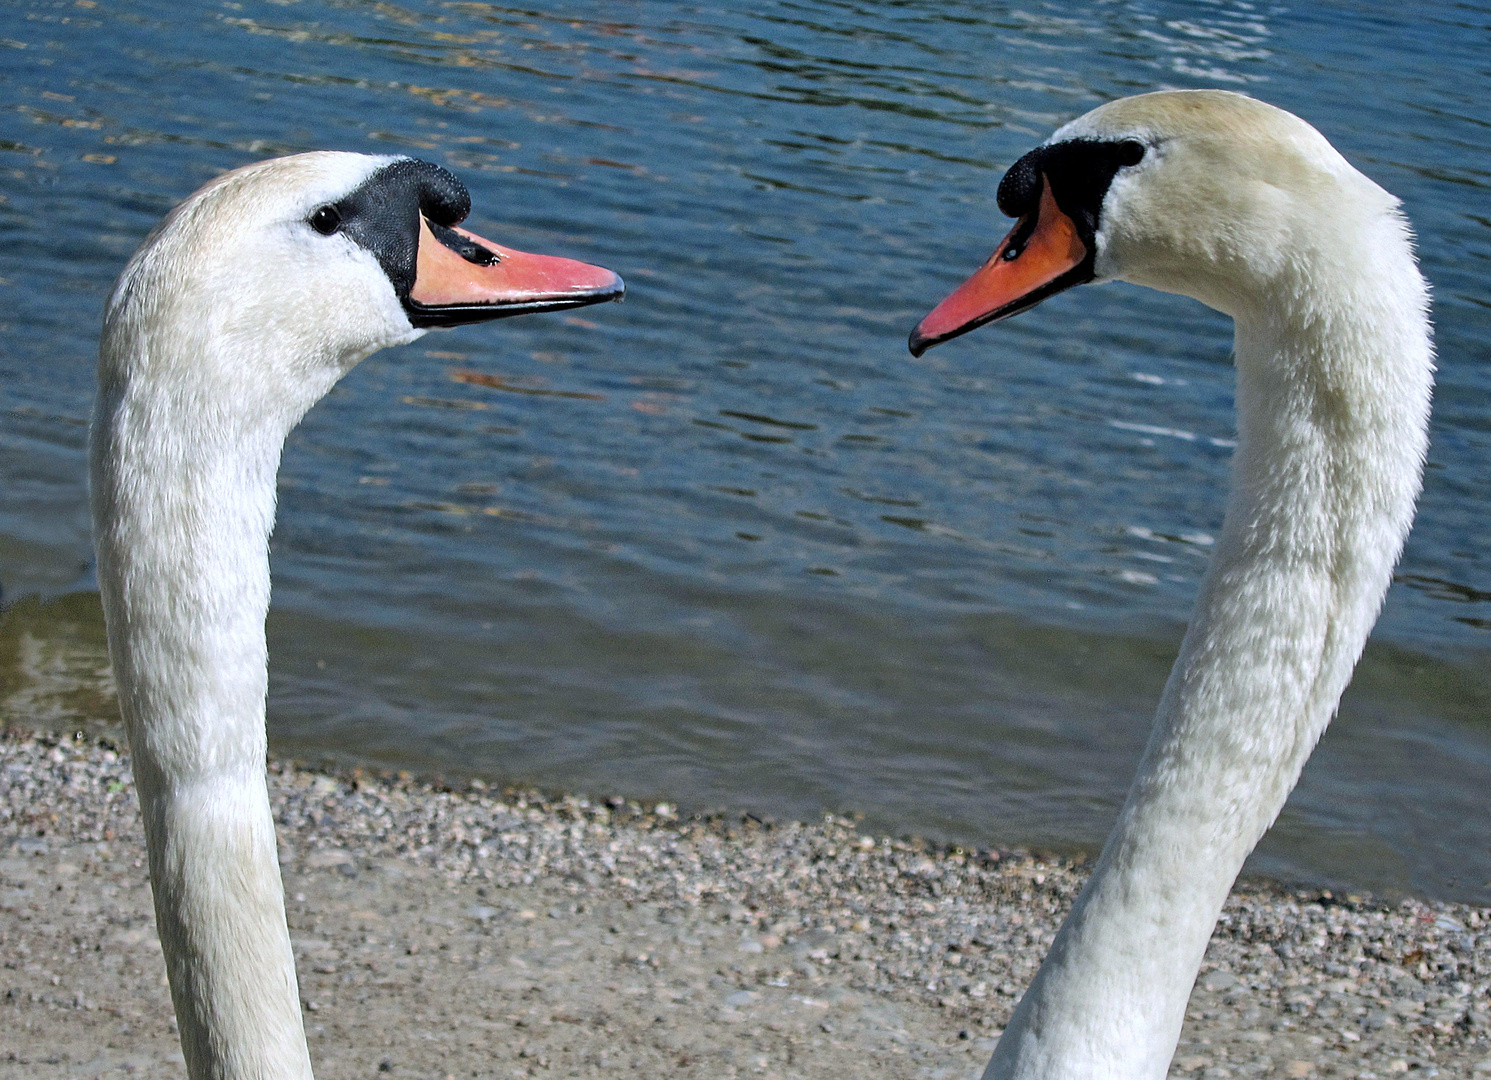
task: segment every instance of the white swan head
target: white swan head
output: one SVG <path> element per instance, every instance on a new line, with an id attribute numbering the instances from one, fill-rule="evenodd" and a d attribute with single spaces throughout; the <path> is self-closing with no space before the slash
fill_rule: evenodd
<path id="1" fill-rule="evenodd" d="M 1190 296 L 1235 317 L 1299 288 L 1301 276 L 1348 276 L 1352 262 L 1373 259 L 1371 240 L 1380 228 L 1393 251 L 1406 250 L 1407 231 L 1394 198 L 1352 167 L 1313 127 L 1288 112 L 1233 92 L 1201 90 L 1157 92 L 1113 101 L 1069 123 L 1013 165 L 998 186 L 998 206 L 1018 221 L 985 265 L 920 323 L 909 339 L 913 353 L 1024 310 L 1067 288 L 1090 281 L 1123 280 Z"/>
<path id="2" fill-rule="evenodd" d="M 619 299 L 625 290 L 620 278 L 608 270 L 574 261 L 513 251 L 457 227 L 471 208 L 467 189 L 442 167 L 410 158 L 317 151 L 247 165 L 212 181 L 175 208 L 132 257 L 108 302 L 101 348 L 101 377 L 104 387 L 149 383 L 177 397 L 249 407 L 256 401 L 293 423 L 346 371 L 374 350 L 414 340 L 428 329 Z"/>

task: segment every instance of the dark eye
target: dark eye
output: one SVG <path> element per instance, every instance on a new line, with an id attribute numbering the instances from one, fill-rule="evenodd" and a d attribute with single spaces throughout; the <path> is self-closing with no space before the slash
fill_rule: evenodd
<path id="1" fill-rule="evenodd" d="M 334 206 L 328 205 L 321 207 L 314 212 L 309 219 L 309 223 L 318 233 L 329 236 L 337 231 L 341 224 L 341 216 Z"/>
<path id="2" fill-rule="evenodd" d="M 1126 140 L 1119 144 L 1118 161 L 1120 166 L 1132 166 L 1138 164 L 1142 159 L 1145 153 L 1145 148 L 1144 144 L 1134 140 Z"/>

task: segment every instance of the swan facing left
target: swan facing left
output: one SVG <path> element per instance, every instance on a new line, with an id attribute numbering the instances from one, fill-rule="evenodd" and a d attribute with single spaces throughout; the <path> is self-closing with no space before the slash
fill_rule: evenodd
<path id="1" fill-rule="evenodd" d="M 984 1080 L 1162 1080 L 1167 1075 L 1195 976 L 1226 896 L 1246 857 L 1278 814 L 1339 701 L 1378 614 L 1413 517 L 1425 460 L 1434 366 L 1428 292 L 1398 200 L 1356 169 L 1312 126 L 1290 113 L 1234 92 L 1164 91 L 1112 101 L 1069 123 L 1014 164 L 998 186 L 997 205 L 1018 221 L 987 262 L 918 324 L 909 341 L 914 353 L 1034 306 L 1057 292 L 1091 281 L 1120 280 L 1192 297 L 1234 318 L 1238 442 L 1224 523 L 1134 782 L 1096 866 L 999 1041 Z"/>
<path id="2" fill-rule="evenodd" d="M 413 341 L 429 329 L 620 299 L 625 288 L 617 274 L 585 263 L 509 250 L 457 227 L 471 207 L 466 187 L 444 168 L 409 158 L 316 152 L 251 164 L 210 182 L 170 213 L 129 261 L 106 305 L 90 449 L 91 492 L 100 592 L 145 828 L 156 916 L 187 1068 L 193 1080 L 294 1080 L 311 1077 L 265 777 L 266 614 L 271 590 L 267 545 L 275 514 L 275 478 L 285 438 L 312 405 L 360 361 L 378 349 Z"/>

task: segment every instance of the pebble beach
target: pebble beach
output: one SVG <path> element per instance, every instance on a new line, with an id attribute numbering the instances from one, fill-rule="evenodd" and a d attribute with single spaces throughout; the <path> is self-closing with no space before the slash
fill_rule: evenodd
<path id="1" fill-rule="evenodd" d="M 269 776 L 308 1034 L 319 1077 L 781 1077 L 975 1078 L 1085 877 L 1082 864 L 1022 851 L 975 851 L 862 833 L 850 819 L 774 823 L 736 815 L 680 816 L 673 806 L 447 785 L 399 774 L 320 770 L 272 760 Z M 1171 1071 L 1173 1077 L 1491 1077 L 1491 911 L 1462 905 L 1290 891 L 1255 881 L 1236 888 L 1210 944 Z M 184 1075 L 150 903 L 138 811 L 125 750 L 107 739 L 10 731 L 0 743 L 0 1068 L 15 1078 Z"/>

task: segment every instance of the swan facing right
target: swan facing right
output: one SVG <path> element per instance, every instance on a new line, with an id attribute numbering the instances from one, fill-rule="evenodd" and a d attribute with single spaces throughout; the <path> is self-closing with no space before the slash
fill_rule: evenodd
<path id="1" fill-rule="evenodd" d="M 510 250 L 459 228 L 471 205 L 461 181 L 439 166 L 411 159 L 323 151 L 247 165 L 208 184 L 171 212 L 130 259 L 106 306 L 90 445 L 91 495 L 99 580 L 112 663 L 144 822 L 156 918 L 188 1072 L 194 1080 L 307 1080 L 311 1076 L 265 776 L 266 615 L 270 592 L 268 540 L 275 516 L 276 475 L 285 438 L 306 412 L 361 360 L 380 348 L 414 341 L 428 329 L 619 299 L 622 279 L 598 266 Z"/>
<path id="2" fill-rule="evenodd" d="M 986 264 L 932 311 L 910 335 L 913 353 L 1024 310 L 1067 288 L 1090 281 L 1123 280 L 1195 298 L 1234 318 L 1238 436 L 1225 522 L 1136 776 L 1096 867 L 994 1050 L 984 1080 L 1161 1080 L 1167 1075 L 1194 980 L 1217 917 L 1245 858 L 1275 819 L 1334 712 L 1375 621 L 1412 520 L 1424 463 L 1434 368 L 1427 287 L 1416 265 L 1410 230 L 1393 197 L 1351 166 L 1311 125 L 1280 109 L 1224 91 L 1169 91 L 1113 101 L 1071 122 L 1013 165 L 998 187 L 998 204 L 1017 223 Z"/>

